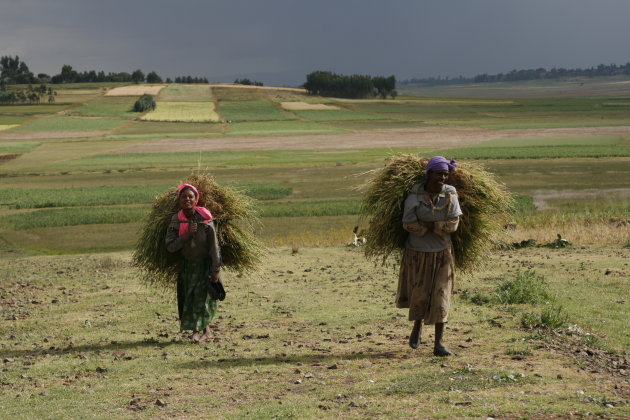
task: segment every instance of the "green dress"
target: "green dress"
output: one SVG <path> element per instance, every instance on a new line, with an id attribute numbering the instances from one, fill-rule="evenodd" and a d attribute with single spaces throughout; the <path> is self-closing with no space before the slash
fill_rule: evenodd
<path id="1" fill-rule="evenodd" d="M 181 330 L 203 331 L 210 323 L 214 317 L 217 309 L 217 301 L 210 298 L 207 289 L 207 285 L 211 272 L 219 272 L 221 264 L 220 249 L 218 243 L 215 226 L 212 222 L 201 225 L 194 237 L 187 241 L 179 237 L 179 221 L 175 213 L 168 228 L 165 242 L 168 252 L 179 253 L 181 261 L 177 284 L 177 293 L 178 311 Z M 192 219 L 200 224 L 204 219 L 196 212 Z"/>

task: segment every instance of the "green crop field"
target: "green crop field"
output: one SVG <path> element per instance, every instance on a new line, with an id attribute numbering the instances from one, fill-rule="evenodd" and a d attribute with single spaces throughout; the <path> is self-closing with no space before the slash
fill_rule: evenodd
<path id="1" fill-rule="evenodd" d="M 0 125 L 18 125 L 23 123 L 31 119 L 31 117 L 20 116 L 10 115 L 4 115 L 0 114 Z"/>
<path id="2" fill-rule="evenodd" d="M 161 90 L 157 98 L 158 102 L 164 101 L 171 102 L 209 102 L 213 101 L 212 90 L 208 85 L 194 85 L 172 84 Z"/>
<path id="3" fill-rule="evenodd" d="M 16 142 L 6 141 L 4 142 L 0 142 L 0 153 L 25 153 L 42 144 L 38 142 Z"/>
<path id="4" fill-rule="evenodd" d="M 15 132 L 33 132 L 56 131 L 86 131 L 99 130 L 108 131 L 116 128 L 125 123 L 125 120 L 119 119 L 108 119 L 80 117 L 67 117 L 59 116 L 39 119 L 33 122 L 20 126 L 10 131 Z"/>
<path id="5" fill-rule="evenodd" d="M 57 86 L 59 104 L 0 105 L 0 125 L 20 125 L 0 132 L 0 316 L 2 359 L 0 411 L 6 418 L 190 418 L 204 415 L 219 418 L 565 418 L 630 418 L 627 372 L 630 287 L 630 85 L 619 78 L 594 80 L 571 81 L 422 88 L 415 91 L 400 89 L 397 99 L 352 100 L 309 96 L 299 90 L 221 85 L 169 85 L 157 95 L 157 111 L 180 112 L 181 102 L 210 107 L 219 114 L 214 122 L 140 121 L 141 113 L 128 112 L 137 98 L 104 96 L 108 89 L 125 84 L 66 84 Z M 382 266 L 366 260 L 360 247 L 346 246 L 367 226 L 358 214 L 365 183 L 397 153 L 436 154 L 481 163 L 516 196 L 516 207 L 486 264 L 470 276 L 457 274 L 453 307 L 444 339 L 456 355 L 447 359 L 431 355 L 432 328 L 425 328 L 421 348 L 409 350 L 407 312 L 394 307 L 398 262 L 394 257 Z M 195 172 L 209 173 L 220 183 L 251 196 L 262 219 L 251 229 L 269 247 L 261 265 L 254 273 L 223 272 L 227 293 L 213 324 L 214 340 L 194 346 L 178 328 L 175 294 L 141 284 L 139 271 L 131 265 L 131 254 L 154 197 L 173 190 L 182 179 Z M 542 300 L 518 303 L 506 297 L 509 290 L 523 291 L 523 280 L 535 279 Z M 331 104 L 339 110 L 284 111 L 280 103 L 290 101 Z M 572 245 L 556 249 L 558 234 Z"/>
<path id="6" fill-rule="evenodd" d="M 251 122 L 231 123 L 228 127 L 227 135 L 242 136 L 257 136 L 264 135 L 268 136 L 279 135 L 296 135 L 319 134 L 330 134 L 344 132 L 345 130 L 339 129 L 326 124 L 307 121 L 299 121 L 280 121 L 258 122 Z"/>
<path id="7" fill-rule="evenodd" d="M 268 101 L 222 101 L 220 107 L 221 114 L 225 120 L 230 120 L 235 122 L 254 121 L 272 121 L 295 120 L 296 116 L 281 110 Z"/>
<path id="8" fill-rule="evenodd" d="M 376 114 L 343 109 L 337 110 L 323 110 L 301 111 L 292 111 L 297 115 L 303 118 L 314 121 L 345 121 L 368 120 L 372 120 L 387 119 L 388 117 Z"/>
<path id="9" fill-rule="evenodd" d="M 110 118 L 133 119 L 137 117 L 139 114 L 133 111 L 133 102 L 129 103 L 95 103 L 87 104 L 77 108 L 72 109 L 69 114 L 87 117 L 101 117 Z"/>

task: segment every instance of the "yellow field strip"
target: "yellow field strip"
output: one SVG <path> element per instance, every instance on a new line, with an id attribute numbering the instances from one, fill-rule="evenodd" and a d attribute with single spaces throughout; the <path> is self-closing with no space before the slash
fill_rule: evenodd
<path id="1" fill-rule="evenodd" d="M 215 110 L 214 102 L 159 102 L 156 109 L 146 114 L 140 119 L 146 121 L 186 122 L 219 122 L 219 117 Z"/>

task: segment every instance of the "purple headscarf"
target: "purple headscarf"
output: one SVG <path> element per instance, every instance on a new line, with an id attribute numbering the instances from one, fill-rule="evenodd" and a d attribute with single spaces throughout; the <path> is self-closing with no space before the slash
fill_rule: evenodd
<path id="1" fill-rule="evenodd" d="M 435 156 L 429 160 L 426 167 L 426 171 L 448 171 L 450 172 L 455 171 L 457 163 L 454 159 L 448 160 L 441 156 Z"/>
<path id="2" fill-rule="evenodd" d="M 425 180 L 428 180 L 428 171 L 447 171 L 451 172 L 455 171 L 457 163 L 454 159 L 448 160 L 441 156 L 433 156 L 427 164 L 425 172 Z"/>

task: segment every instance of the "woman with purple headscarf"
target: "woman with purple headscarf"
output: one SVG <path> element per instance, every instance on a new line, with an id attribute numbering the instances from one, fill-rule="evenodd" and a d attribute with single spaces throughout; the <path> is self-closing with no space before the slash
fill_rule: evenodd
<path id="1" fill-rule="evenodd" d="M 454 262 L 450 234 L 456 231 L 461 213 L 455 187 L 446 184 L 449 174 L 455 170 L 456 162 L 436 155 L 426 165 L 424 182 L 413 186 L 404 203 L 403 228 L 409 232 L 400 269 L 396 305 L 400 308 L 409 308 L 409 320 L 414 322 L 408 343 L 414 349 L 418 347 L 421 341 L 422 324 L 435 325 L 434 356 L 448 356 L 452 354 L 444 345 L 442 341 L 445 324 L 447 320 L 454 280 Z"/>
<path id="2" fill-rule="evenodd" d="M 166 234 L 165 243 L 167 250 L 172 253 L 179 253 L 181 261 L 177 284 L 177 293 L 178 311 L 181 330 L 193 330 L 192 341 L 198 343 L 208 340 L 211 334 L 209 325 L 215 315 L 217 307 L 217 301 L 211 298 L 208 292 L 208 282 L 220 283 L 221 254 L 212 215 L 208 209 L 197 205 L 199 201 L 199 192 L 193 185 L 183 184 L 178 187 L 178 193 L 177 197 L 180 209 L 172 218 Z"/>

